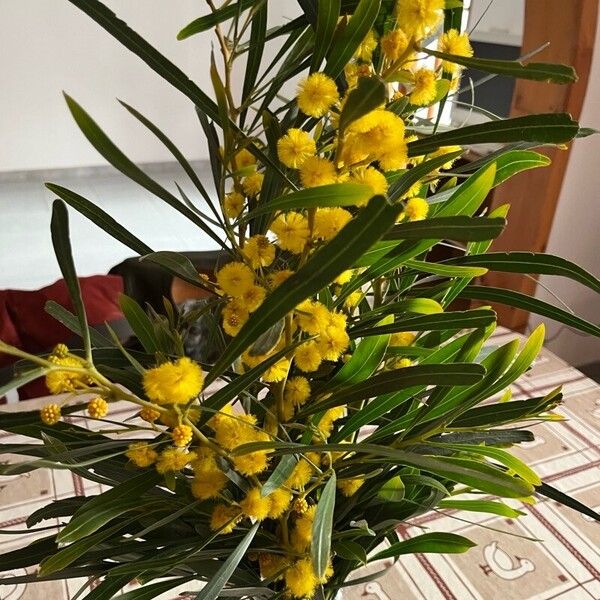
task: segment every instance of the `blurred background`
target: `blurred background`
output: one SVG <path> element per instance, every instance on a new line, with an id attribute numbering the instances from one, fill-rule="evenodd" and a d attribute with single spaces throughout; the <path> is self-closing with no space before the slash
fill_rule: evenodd
<path id="1" fill-rule="evenodd" d="M 0 0 L 0 71 L 3 75 L 0 97 L 0 289 L 32 290 L 48 285 L 61 276 L 52 251 L 49 228 L 52 194 L 42 186 L 44 181 L 53 181 L 76 191 L 104 209 L 154 249 L 195 251 L 213 249 L 215 244 L 180 215 L 109 167 L 82 135 L 69 114 L 61 92 L 69 92 L 92 116 L 129 157 L 164 185 L 174 190 L 175 179 L 192 195 L 193 191 L 164 147 L 116 101 L 125 100 L 156 124 L 178 145 L 203 178 L 207 179 L 207 149 L 193 106 L 90 19 L 65 0 Z M 478 57 L 514 59 L 551 43 L 536 55 L 536 59 L 574 64 L 581 78 L 574 86 L 549 86 L 497 77 L 482 84 L 478 72 L 464 72 L 462 91 L 443 115 L 446 125 L 481 122 L 482 115 L 468 106 L 473 103 L 500 116 L 516 116 L 533 112 L 570 112 L 586 126 L 600 128 L 600 52 L 593 52 L 600 35 L 597 20 L 597 0 L 580 0 L 565 3 L 557 0 L 465 0 L 465 24 Z M 600 226 L 600 169 L 596 166 L 600 152 L 600 135 L 578 140 L 570 150 L 548 150 L 554 164 L 551 169 L 525 173 L 497 189 L 489 200 L 490 206 L 511 202 L 510 226 L 499 241 L 498 249 L 540 250 L 564 256 L 600 276 L 597 237 Z M 208 74 L 211 48 L 211 34 L 199 35 L 178 43 L 174 36 L 183 26 L 207 10 L 198 0 L 105 0 L 108 6 L 210 93 Z M 133 253 L 71 210 L 72 245 L 78 271 L 80 276 L 103 274 Z M 554 303 L 561 302 L 592 322 L 599 322 L 600 312 L 592 291 L 560 278 L 541 277 L 540 282 L 506 276 L 489 278 L 490 285 L 505 285 Z M 594 370 L 600 365 L 600 343 L 549 321 L 548 346 L 571 364 Z M 520 311 L 500 311 L 503 325 L 525 332 L 541 320 Z M 298 15 L 296 0 L 269 1 L 273 23 Z M 271 47 L 266 51 L 265 65 L 276 49 Z M 473 148 L 472 157 L 490 149 Z"/>

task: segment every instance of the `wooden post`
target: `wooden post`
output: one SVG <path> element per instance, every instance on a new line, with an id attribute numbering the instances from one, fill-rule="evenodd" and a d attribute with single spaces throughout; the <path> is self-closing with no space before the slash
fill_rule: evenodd
<path id="1" fill-rule="evenodd" d="M 526 0 L 523 45 L 523 54 L 550 41 L 550 46 L 531 60 L 569 64 L 575 68 L 579 78 L 576 83 L 568 85 L 556 85 L 533 81 L 517 80 L 511 108 L 511 116 L 520 116 L 535 113 L 566 112 L 579 119 L 585 96 L 595 41 L 598 0 Z M 569 156 L 569 149 L 548 148 L 542 151 L 552 159 L 552 165 L 517 175 L 496 189 L 491 203 L 492 207 L 509 202 L 511 206 L 508 218 L 509 226 L 493 246 L 494 251 L 523 250 L 543 252 L 547 244 Z M 507 288 L 530 295 L 535 293 L 537 282 L 524 276 L 506 273 L 490 273 L 484 277 L 483 284 Z M 522 331 L 526 328 L 529 316 L 528 312 L 505 306 L 496 306 L 501 324 L 514 330 Z"/>

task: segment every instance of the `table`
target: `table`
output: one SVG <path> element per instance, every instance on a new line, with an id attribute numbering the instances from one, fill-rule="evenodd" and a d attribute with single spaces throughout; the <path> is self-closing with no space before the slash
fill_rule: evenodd
<path id="1" fill-rule="evenodd" d="M 533 506 L 523 507 L 527 515 L 515 520 L 489 515 L 462 514 L 451 510 L 423 515 L 398 531 L 402 537 L 410 537 L 428 530 L 455 532 L 472 539 L 478 545 L 466 554 L 448 556 L 431 554 L 405 556 L 377 581 L 346 588 L 342 600 L 488 600 L 497 597 L 507 600 L 600 600 L 600 524 L 547 499 Z M 514 399 L 521 399 L 544 394 L 562 385 L 566 402 L 556 411 L 567 419 L 562 422 L 535 425 L 536 441 L 521 445 L 517 454 L 528 462 L 546 482 L 596 509 L 600 509 L 600 432 L 600 386 L 544 349 L 532 369 L 513 385 Z M 102 487 L 65 471 L 40 470 L 0 481 L 0 529 L 20 530 L 31 512 L 52 500 L 67 496 L 100 493 Z M 0 587 L 0 599 L 7 600 L 69 600 L 84 581 L 72 581 Z M 0 535 L 0 554 L 35 538 L 35 533 L 22 536 Z M 497 346 L 513 338 L 515 334 L 500 328 L 490 340 Z M 41 399 L 6 408 L 31 410 L 48 400 Z M 383 568 L 381 563 L 371 565 L 357 573 L 357 577 Z M 542 540 L 538 543 L 505 534 L 501 531 Z M 175 590 L 160 597 L 166 600 L 181 598 Z M 113 409 L 113 414 L 130 411 L 128 405 Z M 1 442 L 15 441 L 16 436 L 0 435 Z"/>

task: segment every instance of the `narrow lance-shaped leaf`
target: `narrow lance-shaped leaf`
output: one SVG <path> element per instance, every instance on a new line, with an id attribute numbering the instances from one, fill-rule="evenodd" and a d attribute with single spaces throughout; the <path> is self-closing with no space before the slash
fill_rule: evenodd
<path id="1" fill-rule="evenodd" d="M 446 554 L 455 553 L 464 553 L 477 544 L 464 537 L 456 534 L 441 532 L 435 532 L 433 533 L 428 533 L 406 540 L 397 543 L 371 557 L 369 560 L 374 561 L 394 557 L 401 555 L 419 553 L 442 553 Z"/>
<path id="2" fill-rule="evenodd" d="M 219 24 L 235 17 L 240 11 L 243 12 L 252 6 L 257 0 L 239 0 L 239 2 L 233 3 L 229 3 L 208 15 L 200 17 L 191 22 L 182 29 L 177 35 L 177 40 L 183 40 L 202 32 L 207 31 Z"/>
<path id="3" fill-rule="evenodd" d="M 312 530 L 311 553 L 313 567 L 316 575 L 320 579 L 324 576 L 330 561 L 331 538 L 332 532 L 336 493 L 336 477 L 335 472 L 332 472 L 330 477 L 324 487 L 316 509 Z"/>
<path id="4" fill-rule="evenodd" d="M 335 29 L 339 18 L 341 5 L 339 0 L 322 0 L 318 1 L 317 20 L 315 34 L 315 44 L 311 61 L 311 72 L 318 70 L 331 45 Z"/>

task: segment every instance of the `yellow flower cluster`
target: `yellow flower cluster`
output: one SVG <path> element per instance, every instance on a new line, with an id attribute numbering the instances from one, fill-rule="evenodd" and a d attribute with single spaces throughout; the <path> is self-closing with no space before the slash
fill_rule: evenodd
<path id="1" fill-rule="evenodd" d="M 455 29 L 452 29 L 442 34 L 438 42 L 438 50 L 444 53 L 462 57 L 473 57 L 473 50 L 468 37 L 467 33 L 461 33 Z M 445 59 L 442 63 L 442 69 L 448 73 L 455 74 L 459 73 L 462 68 L 462 66 Z"/>
<path id="2" fill-rule="evenodd" d="M 96 397 L 89 402 L 87 409 L 89 415 L 94 418 L 102 418 L 107 415 L 109 410 L 109 406 L 107 402 L 101 397 Z"/>
<path id="3" fill-rule="evenodd" d="M 187 357 L 183 357 L 174 362 L 166 362 L 152 369 L 145 371 L 143 378 L 144 391 L 149 399 L 159 404 L 184 404 L 199 395 L 202 389 L 204 378 L 203 370 L 198 364 Z"/>
<path id="4" fill-rule="evenodd" d="M 40 418 L 42 422 L 48 425 L 54 425 L 60 420 L 61 416 L 61 410 L 60 406 L 54 403 L 49 404 L 41 408 L 40 413 Z"/>
<path id="5" fill-rule="evenodd" d="M 79 357 L 69 354 L 67 350 L 57 355 L 53 353 L 48 357 L 48 361 L 52 363 L 55 367 L 46 374 L 45 379 L 46 386 L 51 394 L 58 394 L 77 391 L 88 387 L 91 383 L 86 373 L 81 371 L 85 368 L 85 362 Z"/>
<path id="6" fill-rule="evenodd" d="M 125 456 L 135 464 L 138 468 L 145 468 L 155 463 L 158 457 L 158 453 L 146 442 L 136 442 L 129 445 Z"/>
<path id="7" fill-rule="evenodd" d="M 227 476 L 219 466 L 216 459 L 216 455 L 208 449 L 204 448 L 196 451 L 197 459 L 192 464 L 192 468 L 194 472 L 194 478 L 191 487 L 192 494 L 198 499 L 203 500 L 218 497 L 220 493 L 225 487 L 228 481 Z"/>

